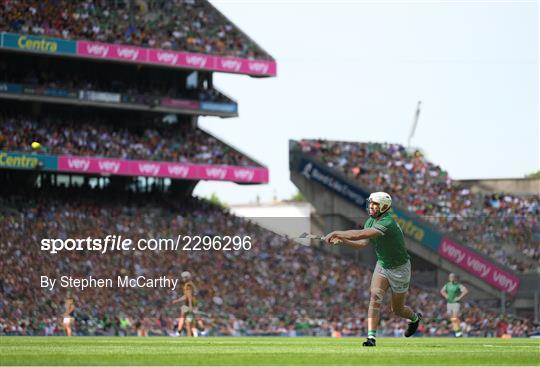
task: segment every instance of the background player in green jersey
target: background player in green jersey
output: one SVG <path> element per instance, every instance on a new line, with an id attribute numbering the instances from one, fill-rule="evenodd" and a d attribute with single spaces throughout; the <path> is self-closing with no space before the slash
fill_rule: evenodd
<path id="1" fill-rule="evenodd" d="M 444 285 L 440 291 L 441 295 L 447 300 L 447 314 L 450 315 L 453 328 L 456 337 L 461 337 L 462 333 L 460 321 L 459 317 L 460 313 L 460 303 L 459 303 L 468 292 L 467 288 L 458 282 L 457 276 L 453 273 L 449 273 L 449 282 Z"/>
<path id="2" fill-rule="evenodd" d="M 416 332 L 422 315 L 414 312 L 404 304 L 409 287 L 411 268 L 410 259 L 405 247 L 403 232 L 389 211 L 392 201 L 389 194 L 382 192 L 371 193 L 368 202 L 369 217 L 362 230 L 334 231 L 324 237 L 327 242 L 334 245 L 343 244 L 356 248 L 365 248 L 370 242 L 374 245 L 377 258 L 377 263 L 372 278 L 370 289 L 371 296 L 368 311 L 368 337 L 362 346 L 376 346 L 376 332 L 379 322 L 381 305 L 387 289 L 391 288 L 392 293 L 391 302 L 392 310 L 396 315 L 410 320 L 405 336 L 410 337 Z"/>

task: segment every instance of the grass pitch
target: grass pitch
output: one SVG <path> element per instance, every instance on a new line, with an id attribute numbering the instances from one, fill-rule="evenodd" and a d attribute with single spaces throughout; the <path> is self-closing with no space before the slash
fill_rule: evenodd
<path id="1" fill-rule="evenodd" d="M 360 338 L 288 338 L 270 337 L 235 338 L 229 337 L 207 338 L 189 338 L 153 337 L 148 338 L 122 337 L 0 337 L 0 365 L 492 365 L 540 365 L 540 339 L 519 339 L 503 340 L 499 339 L 403 338 L 377 338 L 378 347 L 373 348 L 362 348 Z"/>

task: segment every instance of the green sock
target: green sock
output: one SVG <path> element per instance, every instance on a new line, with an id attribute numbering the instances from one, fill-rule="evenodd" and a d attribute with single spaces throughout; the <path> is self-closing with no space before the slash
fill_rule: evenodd
<path id="1" fill-rule="evenodd" d="M 377 331 L 375 330 L 369 330 L 368 333 L 368 338 L 371 337 L 375 338 L 376 336 Z"/>
<path id="2" fill-rule="evenodd" d="M 413 319 L 412 317 L 411 322 L 413 322 L 413 323 L 418 321 L 419 318 L 417 314 L 415 312 Z"/>

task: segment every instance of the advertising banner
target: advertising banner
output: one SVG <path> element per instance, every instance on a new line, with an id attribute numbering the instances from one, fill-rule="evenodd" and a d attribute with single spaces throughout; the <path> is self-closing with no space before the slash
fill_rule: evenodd
<path id="1" fill-rule="evenodd" d="M 122 45 L 97 42 L 66 40 L 42 36 L 24 35 L 9 33 L 2 33 L 0 47 L 16 49 L 32 52 L 40 52 L 65 55 L 75 55 L 81 57 L 114 60 L 118 61 L 144 63 L 184 68 L 245 74 L 256 76 L 276 76 L 277 68 L 275 61 L 255 60 L 232 57 L 226 57 L 195 53 L 146 48 L 128 45 Z"/>
<path id="2" fill-rule="evenodd" d="M 18 94 L 22 93 L 22 85 L 18 84 L 10 83 L 0 83 L 0 93 L 13 93 Z"/>
<path id="3" fill-rule="evenodd" d="M 201 101 L 200 106 L 202 110 L 210 111 L 223 112 L 236 113 L 237 111 L 237 104 L 230 103 L 210 102 L 202 102 Z"/>
<path id="4" fill-rule="evenodd" d="M 0 151 L 0 168 L 33 170 L 36 169 L 53 170 L 53 171 L 57 170 L 57 157 L 55 156 L 42 155 L 31 153 L 26 153 L 10 152 Z"/>
<path id="5" fill-rule="evenodd" d="M 121 95 L 117 93 L 113 93 L 93 91 L 81 90 L 79 93 L 79 99 L 99 102 L 116 103 L 121 103 Z"/>
<path id="6" fill-rule="evenodd" d="M 9 33 L 4 33 L 3 42 L 2 47 L 34 52 L 38 52 L 56 54 L 66 54 L 75 55 L 77 50 L 76 43 L 75 41 L 46 37 L 42 36 L 24 35 Z"/>
<path id="7" fill-rule="evenodd" d="M 220 71 L 253 75 L 261 75 L 276 76 L 276 63 L 272 61 L 260 60 L 253 60 L 230 57 L 216 57 L 216 65 L 215 69 Z"/>
<path id="8" fill-rule="evenodd" d="M 159 64 L 171 66 L 180 66 L 182 65 L 180 52 L 173 51 L 169 50 L 149 49 L 148 56 L 148 62 L 154 64 Z"/>
<path id="9" fill-rule="evenodd" d="M 245 183 L 267 183 L 269 178 L 268 175 L 268 169 L 263 167 L 247 167 L 216 165 L 203 165 L 166 162 L 130 160 L 90 157 L 68 156 L 58 156 L 58 171 L 70 172 L 91 173 L 119 175 L 163 177 L 185 179 L 231 181 Z"/>
<path id="10" fill-rule="evenodd" d="M 440 233 L 432 229 L 423 223 L 417 220 L 409 213 L 394 206 L 392 209 L 392 213 L 395 219 L 399 224 L 404 234 L 410 237 L 416 241 L 430 248 L 437 253 L 442 237 Z"/>
<path id="11" fill-rule="evenodd" d="M 198 101 L 190 100 L 186 100 L 167 98 L 163 98 L 160 103 L 161 106 L 170 108 L 189 109 L 197 110 L 200 109 L 200 104 Z"/>
<path id="12" fill-rule="evenodd" d="M 341 196 L 346 200 L 360 207 L 365 207 L 366 203 L 365 199 L 369 196 L 369 194 L 355 186 L 349 184 L 338 177 L 330 169 L 319 164 L 308 160 L 302 160 L 299 167 L 299 172 L 308 179 L 315 181 Z"/>
<path id="13" fill-rule="evenodd" d="M 135 62 L 146 62 L 148 59 L 148 49 L 133 46 L 110 44 L 97 42 L 77 41 L 77 55 L 93 58 L 97 58 Z"/>
<path id="14" fill-rule="evenodd" d="M 43 86 L 20 85 L 20 93 L 30 95 L 47 96 L 51 97 L 72 98 L 77 98 L 77 92 L 64 89 L 56 88 L 51 88 Z"/>
<path id="15" fill-rule="evenodd" d="M 77 97 L 77 92 L 72 90 L 68 90 L 56 88 L 46 88 L 42 91 L 45 96 L 56 97 L 68 98 L 72 98 L 76 99 L 78 96 Z"/>
<path id="16" fill-rule="evenodd" d="M 179 59 L 177 65 L 197 69 L 215 69 L 215 65 L 217 57 L 215 56 L 203 54 L 189 53 L 183 52 L 179 52 Z"/>
<path id="17" fill-rule="evenodd" d="M 457 265 L 463 269 L 488 283 L 498 289 L 505 292 L 515 295 L 519 289 L 520 279 L 516 276 L 506 271 L 497 265 L 467 248 L 449 239 L 444 238 L 439 248 L 439 254 L 444 258 Z"/>

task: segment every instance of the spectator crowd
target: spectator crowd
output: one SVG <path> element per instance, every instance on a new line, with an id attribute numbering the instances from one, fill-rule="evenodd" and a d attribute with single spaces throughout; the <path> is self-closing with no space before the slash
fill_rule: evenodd
<path id="1" fill-rule="evenodd" d="M 3 238 L 0 250 L 0 291 L 0 335 L 59 335 L 63 303 L 69 290 L 57 287 L 52 290 L 40 288 L 40 275 L 56 278 L 67 274 L 77 278 L 90 276 L 104 278 L 126 275 L 166 276 L 177 279 L 182 271 L 190 271 L 194 277 L 199 305 L 205 324 L 204 335 L 299 335 L 356 336 L 365 335 L 371 271 L 347 258 L 340 257 L 313 246 L 304 246 L 265 230 L 249 221 L 234 216 L 222 208 L 194 198 L 174 199 L 163 193 L 137 193 L 115 192 L 110 188 L 97 189 L 70 187 L 12 191 L 0 198 L 0 226 Z M 73 287 L 72 294 L 76 301 L 75 335 L 173 335 L 180 307 L 171 306 L 171 301 L 181 295 L 181 291 L 172 292 L 165 288 L 86 288 L 83 292 Z M 100 253 L 83 251 L 65 251 L 56 254 L 40 251 L 39 244 L 42 238 L 103 238 L 109 234 L 121 235 L 125 238 L 174 238 L 178 235 L 251 236 L 251 250 L 227 251 L 163 251 L 159 252 L 133 251 Z M 537 330 L 530 321 L 497 314 L 467 303 L 463 308 L 463 330 L 467 336 L 491 336 L 507 334 L 517 337 L 530 335 Z M 411 306 L 425 315 L 419 334 L 442 337 L 452 334 L 450 322 L 444 313 L 444 302 L 437 290 L 412 287 L 408 299 Z M 393 316 L 386 305 L 382 311 L 381 335 L 402 337 L 407 321 Z"/>
<path id="2" fill-rule="evenodd" d="M 246 58 L 272 60 L 270 56 L 205 0 L 169 0 L 135 1 L 119 0 L 115 1 L 101 0 L 56 0 L 50 1 L 28 0 L 5 0 L 0 3 L 0 31 L 55 37 L 65 39 L 94 41 L 119 44 L 126 44 L 151 48 L 157 48 Z"/>
<path id="3" fill-rule="evenodd" d="M 434 224 L 441 230 L 450 232 L 453 237 L 519 272 L 540 272 L 540 229 L 538 219 L 540 215 L 540 199 L 539 195 L 519 196 L 506 193 L 483 194 L 475 193 L 451 179 L 446 171 L 427 160 L 420 151 L 409 151 L 399 144 L 364 143 L 318 140 L 301 140 L 298 147 L 305 153 L 315 156 L 318 160 L 352 178 L 371 191 L 385 191 L 390 193 L 398 205 Z"/>
<path id="4" fill-rule="evenodd" d="M 125 124 L 119 125 L 113 118 L 102 115 L 85 115 L 81 113 L 75 116 L 45 113 L 42 118 L 33 118 L 28 115 L 4 111 L 0 116 L 0 150 L 8 151 L 29 152 L 33 151 L 31 144 L 38 141 L 42 145 L 41 153 L 61 155 L 91 156 L 124 159 L 156 160 L 163 161 L 218 165 L 249 166 L 259 166 L 255 162 L 214 137 L 186 122 L 171 124 L 150 121 L 139 124 L 126 116 L 122 117 Z"/>

